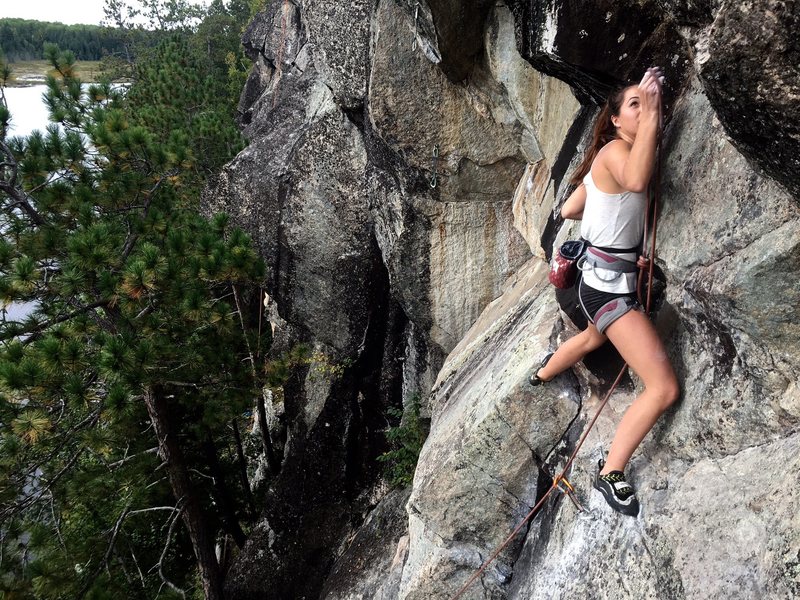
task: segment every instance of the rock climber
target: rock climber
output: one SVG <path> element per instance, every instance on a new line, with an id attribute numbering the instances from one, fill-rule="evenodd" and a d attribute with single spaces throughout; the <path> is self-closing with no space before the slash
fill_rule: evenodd
<path id="1" fill-rule="evenodd" d="M 654 170 L 657 139 L 661 122 L 662 72 L 658 67 L 649 68 L 640 83 L 616 89 L 609 97 L 597 118 L 591 143 L 571 182 L 579 185 L 560 209 L 563 218 L 581 220 L 581 236 L 591 244 L 581 262 L 582 276 L 578 278 L 577 291 L 580 306 L 589 321 L 587 329 L 568 340 L 546 357 L 530 379 L 531 385 L 541 385 L 580 361 L 584 356 L 610 340 L 623 359 L 643 382 L 644 390 L 626 411 L 617 429 L 605 461 L 600 460 L 594 485 L 613 509 L 626 515 L 637 516 L 640 507 L 633 488 L 626 480 L 624 470 L 632 454 L 659 418 L 679 397 L 679 387 L 675 374 L 654 326 L 636 300 L 637 268 L 647 269 L 649 262 L 644 256 L 636 257 L 643 238 L 648 183 Z"/>

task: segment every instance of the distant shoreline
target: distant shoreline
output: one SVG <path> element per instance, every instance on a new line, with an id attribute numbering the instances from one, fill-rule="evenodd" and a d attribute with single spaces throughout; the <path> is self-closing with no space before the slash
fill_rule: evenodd
<path id="1" fill-rule="evenodd" d="M 53 72 L 49 62 L 45 60 L 34 60 L 32 61 L 21 61 L 13 63 L 8 63 L 12 71 L 12 78 L 7 82 L 6 87 L 12 88 L 27 87 L 45 84 L 47 74 Z M 98 83 L 102 75 L 100 68 L 100 61 L 81 61 L 79 60 L 75 62 L 75 67 L 82 81 L 86 83 Z"/>

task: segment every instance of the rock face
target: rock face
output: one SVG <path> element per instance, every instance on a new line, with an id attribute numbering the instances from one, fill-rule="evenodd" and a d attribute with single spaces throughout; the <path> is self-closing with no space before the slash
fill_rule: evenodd
<path id="1" fill-rule="evenodd" d="M 797 35 L 800 24 L 800 5 L 792 1 L 726 2 L 718 12 L 708 34 L 707 45 L 696 59 L 706 92 L 716 112 L 738 149 L 768 175 L 781 183 L 795 196 L 800 195 L 800 107 L 797 100 L 800 96 L 800 46 Z"/>
<path id="2" fill-rule="evenodd" d="M 380 503 L 371 513 L 343 554 L 338 559 L 325 583 L 320 598 L 327 600 L 357 600 L 363 598 L 372 598 L 378 600 L 389 600 L 397 597 L 403 566 L 406 560 L 408 547 L 408 520 L 405 506 L 409 495 L 408 491 L 396 490 L 386 495 Z"/>
<path id="3" fill-rule="evenodd" d="M 255 64 L 238 109 L 250 145 L 226 168 L 205 198 L 207 211 L 225 210 L 252 235 L 271 270 L 266 286 L 283 320 L 275 352 L 302 341 L 315 349 L 314 360 L 284 386 L 286 433 L 282 472 L 271 476 L 262 520 L 228 576 L 227 591 L 232 598 L 451 598 L 535 505 L 585 430 L 619 363 L 611 348 L 601 349 L 547 386 L 531 388 L 526 378 L 547 351 L 577 331 L 573 300 L 546 285 L 547 260 L 559 242 L 576 236 L 577 225 L 560 219 L 557 209 L 571 191 L 567 180 L 589 138 L 597 101 L 614 85 L 637 78 L 649 64 L 663 64 L 668 76 L 657 262 L 670 285 L 657 324 L 683 387 L 682 398 L 647 437 L 629 466 L 644 509 L 636 520 L 612 513 L 591 484 L 597 462 L 640 384 L 635 377 L 626 379 L 584 444 L 569 474 L 587 514 L 560 498 L 551 499 L 463 597 L 470 598 L 778 598 L 800 596 L 800 534 L 795 491 L 800 475 L 800 394 L 794 377 L 800 366 L 800 248 L 797 3 L 766 0 L 739 3 L 652 0 L 615 2 L 411 0 L 284 0 L 271 2 L 244 35 Z M 385 448 L 386 409 L 406 403 L 418 393 L 432 424 L 410 491 L 385 493 L 375 459 Z"/>
<path id="4" fill-rule="evenodd" d="M 471 331 L 450 356 L 433 390 L 434 415 L 430 435 L 421 455 L 408 505 L 411 543 L 399 597 L 407 598 L 447 597 L 457 590 L 452 586 L 462 573 L 478 568 L 485 556 L 486 542 L 496 547 L 535 504 L 543 465 L 565 433 L 581 406 L 573 377 L 565 376 L 556 383 L 533 392 L 527 381 L 532 357 L 541 360 L 548 347 L 558 309 L 546 284 L 546 264 L 534 258 L 520 273 L 512 288 L 487 308 Z M 482 583 L 485 590 L 493 595 L 500 592 L 518 548 L 511 548 Z"/>
<path id="5" fill-rule="evenodd" d="M 500 284 L 528 257 L 527 247 L 511 222 L 509 200 L 528 157 L 541 155 L 535 139 L 523 136 L 519 118 L 496 83 L 485 71 L 467 85 L 454 85 L 419 52 L 413 51 L 403 29 L 396 27 L 406 16 L 394 2 L 381 2 L 376 11 L 376 26 L 368 100 L 369 132 L 374 143 L 388 160 L 375 162 L 372 180 L 373 200 L 378 240 L 392 281 L 411 320 L 429 330 L 430 341 L 443 355 L 451 350 L 487 303 L 498 294 Z"/>
<path id="6" fill-rule="evenodd" d="M 665 91 L 665 101 L 668 107 L 681 85 L 690 62 L 688 45 L 681 35 L 677 25 L 655 0 L 604 0 L 593 2 L 550 0 L 535 2 L 524 0 L 510 0 L 509 4 L 516 17 L 519 45 L 522 56 L 538 69 L 570 83 L 582 100 L 604 101 L 611 87 L 626 82 L 637 83 L 641 78 L 645 65 L 662 65 L 666 68 L 671 82 Z"/>

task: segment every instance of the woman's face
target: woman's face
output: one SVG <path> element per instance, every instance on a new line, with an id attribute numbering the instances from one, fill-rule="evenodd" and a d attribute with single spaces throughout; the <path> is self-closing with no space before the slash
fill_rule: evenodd
<path id="1" fill-rule="evenodd" d="M 635 138 L 638 129 L 640 110 L 640 99 L 638 86 L 631 86 L 625 90 L 623 100 L 620 108 L 619 115 L 612 116 L 612 122 L 617 129 L 617 136 L 624 138 Z"/>

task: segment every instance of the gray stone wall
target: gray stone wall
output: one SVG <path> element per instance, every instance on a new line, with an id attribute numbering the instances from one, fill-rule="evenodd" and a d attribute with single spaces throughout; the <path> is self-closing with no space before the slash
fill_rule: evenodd
<path id="1" fill-rule="evenodd" d="M 640 383 L 628 377 L 583 447 L 569 477 L 588 513 L 559 498 L 550 501 L 464 598 L 786 598 L 800 595 L 800 533 L 796 507 L 800 468 L 799 326 L 800 220 L 798 2 L 545 1 L 467 2 L 460 0 L 273 0 L 247 31 L 244 42 L 256 62 L 239 107 L 248 145 L 206 193 L 206 210 L 224 210 L 252 234 L 269 266 L 268 290 L 281 316 L 278 350 L 304 340 L 343 369 L 335 374 L 304 374 L 285 388 L 287 431 L 282 473 L 268 481 L 270 504 L 229 577 L 228 592 L 234 598 L 450 598 L 535 504 L 589 422 L 619 360 L 608 347 L 544 388 L 529 388 L 526 377 L 547 351 L 577 331 L 568 304 L 546 284 L 547 259 L 560 241 L 574 235 L 576 226 L 557 217 L 600 99 L 617 83 L 637 79 L 647 66 L 660 63 L 667 72 L 658 261 L 669 287 L 657 324 L 682 384 L 682 397 L 645 440 L 629 466 L 644 508 L 636 520 L 612 513 L 591 486 L 596 462 Z M 432 426 L 410 491 L 387 493 L 376 464 L 389 406 L 401 405 L 417 392 Z"/>

